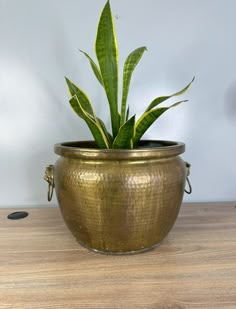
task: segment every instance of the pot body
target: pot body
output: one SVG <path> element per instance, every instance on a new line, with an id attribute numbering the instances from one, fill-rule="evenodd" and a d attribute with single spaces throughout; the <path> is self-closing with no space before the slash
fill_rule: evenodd
<path id="1" fill-rule="evenodd" d="M 147 250 L 160 242 L 170 231 L 177 217 L 182 201 L 186 178 L 186 169 L 184 161 L 178 155 L 184 151 L 184 144 L 171 142 L 151 141 L 152 148 L 145 148 L 145 141 L 144 148 L 132 150 L 103 150 L 93 149 L 93 142 L 87 142 L 67 143 L 55 145 L 55 152 L 60 155 L 54 167 L 54 181 L 57 198 L 62 214 L 67 225 L 80 244 L 90 249 L 101 252 L 122 254 Z"/>

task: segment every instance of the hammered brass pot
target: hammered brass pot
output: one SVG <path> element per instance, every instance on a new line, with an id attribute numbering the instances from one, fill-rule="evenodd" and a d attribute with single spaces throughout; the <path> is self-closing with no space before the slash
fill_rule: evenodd
<path id="1" fill-rule="evenodd" d="M 142 141 L 137 149 L 131 150 L 96 149 L 94 142 L 86 141 L 84 142 L 70 142 L 55 145 L 55 153 L 60 156 L 55 165 L 48 167 L 46 178 L 49 182 L 49 200 L 51 197 L 54 184 L 59 205 L 64 219 L 68 227 L 79 243 L 85 247 L 98 252 L 120 254 L 141 252 L 151 248 L 161 242 L 171 229 L 177 217 L 182 202 L 187 174 L 186 163 L 178 156 L 185 151 L 185 145 L 181 143 L 168 141 Z"/>

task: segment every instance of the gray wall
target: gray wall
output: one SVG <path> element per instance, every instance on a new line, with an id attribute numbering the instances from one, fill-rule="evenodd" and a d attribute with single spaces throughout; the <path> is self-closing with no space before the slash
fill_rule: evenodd
<path id="1" fill-rule="evenodd" d="M 148 50 L 134 75 L 129 101 L 133 103 L 131 111 L 139 115 L 153 98 L 159 95 L 172 93 L 182 88 L 196 75 L 196 80 L 190 91 L 184 96 L 189 102 L 169 112 L 147 132 L 146 138 L 179 140 L 187 143 L 187 150 L 183 157 L 192 164 L 191 180 L 194 190 L 193 195 L 185 197 L 185 201 L 228 201 L 236 199 L 236 165 L 234 160 L 236 152 L 236 66 L 235 62 L 236 48 L 236 0 L 131 0 L 127 1 L 111 0 L 117 31 L 120 50 L 121 65 L 130 51 L 137 47 L 147 45 Z M 103 92 L 90 70 L 87 62 L 79 52 L 78 47 L 94 56 L 93 50 L 97 21 L 105 0 L 0 0 L 0 156 L 1 183 L 0 188 L 0 207 L 47 204 L 46 199 L 47 184 L 43 180 L 44 168 L 47 164 L 55 162 L 57 156 L 53 154 L 53 144 L 57 142 L 91 138 L 86 126 L 72 111 L 68 105 L 68 96 L 63 76 L 68 76 L 88 92 L 96 108 L 97 113 L 108 123 L 109 116 L 106 100 Z"/>

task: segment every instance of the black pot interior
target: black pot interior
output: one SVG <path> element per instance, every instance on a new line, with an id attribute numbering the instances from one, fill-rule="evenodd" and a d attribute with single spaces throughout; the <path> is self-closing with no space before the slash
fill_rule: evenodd
<path id="1" fill-rule="evenodd" d="M 164 147 L 173 146 L 177 145 L 177 143 L 172 141 L 167 141 L 149 140 L 141 140 L 138 145 L 135 149 L 139 149 L 156 148 Z M 66 147 L 81 148 L 93 149 L 97 149 L 96 143 L 93 141 L 77 141 L 73 142 L 66 142 L 61 144 L 61 145 Z"/>

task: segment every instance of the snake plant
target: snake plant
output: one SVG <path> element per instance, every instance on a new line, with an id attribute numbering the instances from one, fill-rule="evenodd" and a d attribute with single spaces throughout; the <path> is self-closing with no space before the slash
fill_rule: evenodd
<path id="1" fill-rule="evenodd" d="M 145 47 L 140 47 L 131 52 L 124 63 L 123 74 L 123 85 L 120 111 L 119 112 L 118 93 L 118 49 L 113 17 L 109 0 L 108 0 L 105 5 L 102 11 L 97 30 L 97 34 L 95 44 L 95 48 L 98 64 L 85 52 L 80 50 L 88 60 L 95 76 L 105 91 L 109 105 L 110 111 L 112 134 L 109 133 L 103 121 L 96 116 L 93 106 L 87 94 L 80 88 L 67 78 L 66 79 L 67 84 L 71 97 L 69 103 L 78 116 L 82 118 L 87 124 L 96 142 L 98 148 L 129 149 L 137 147 L 139 141 L 148 128 L 165 112 L 171 108 L 187 101 L 183 100 L 167 107 L 161 107 L 158 105 L 173 97 L 181 95 L 190 87 L 193 80 L 182 90 L 171 95 L 157 97 L 151 102 L 138 120 L 136 120 L 136 116 L 129 117 L 129 109 L 127 106 L 127 100 L 132 74 L 147 48 Z"/>

